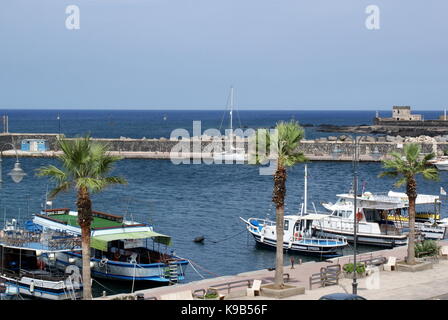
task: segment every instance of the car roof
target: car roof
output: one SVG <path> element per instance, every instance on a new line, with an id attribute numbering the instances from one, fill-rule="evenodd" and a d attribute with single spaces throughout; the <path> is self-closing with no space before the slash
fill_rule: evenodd
<path id="1" fill-rule="evenodd" d="M 348 298 L 353 298 L 360 297 L 359 295 L 344 293 L 332 293 L 334 294 L 330 294 L 322 296 L 321 298 L 325 298 L 342 299 L 344 300 Z"/>

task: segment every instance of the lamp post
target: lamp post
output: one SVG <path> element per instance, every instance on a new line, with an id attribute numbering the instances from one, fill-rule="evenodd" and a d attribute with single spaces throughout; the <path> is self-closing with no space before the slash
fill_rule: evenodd
<path id="1" fill-rule="evenodd" d="M 352 287 L 352 293 L 357 295 L 357 287 L 358 287 L 356 270 L 357 264 L 357 202 L 358 180 L 358 174 L 359 152 L 359 145 L 360 139 L 356 136 L 352 135 L 353 155 L 352 162 L 353 184 L 353 191 L 354 199 L 353 203 L 354 207 L 353 214 L 353 237 L 354 263 L 354 267 Z M 337 143 L 332 151 L 332 156 L 336 158 L 341 155 L 343 151 L 337 147 Z"/>
<path id="2" fill-rule="evenodd" d="M 357 202 L 358 180 L 358 174 L 359 152 L 359 141 L 357 136 L 354 136 L 353 139 L 354 152 L 353 163 L 353 180 L 354 202 L 354 226 L 353 224 L 354 232 L 354 269 L 352 287 L 352 293 L 357 295 L 357 289 L 358 285 L 357 280 L 357 226 Z"/>
<path id="3" fill-rule="evenodd" d="M 14 167 L 8 174 L 12 179 L 15 183 L 20 183 L 23 178 L 26 174 L 20 166 L 17 149 L 15 147 L 12 143 L 3 143 L 0 153 L 0 183 L 4 182 L 3 181 L 2 176 L 2 159 L 4 148 L 6 145 L 12 146 L 16 154 L 16 162 L 14 165 Z"/>

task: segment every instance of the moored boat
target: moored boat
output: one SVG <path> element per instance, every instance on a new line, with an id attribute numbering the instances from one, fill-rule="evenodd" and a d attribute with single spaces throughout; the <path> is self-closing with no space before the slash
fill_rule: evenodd
<path id="1" fill-rule="evenodd" d="M 0 264 L 1 268 L 0 279 L 4 286 L 4 298 L 20 297 L 33 298 L 52 300 L 74 300 L 82 298 L 82 282 L 79 270 L 76 266 L 71 266 L 61 271 L 52 268 L 51 260 L 58 254 L 62 252 L 80 248 L 80 241 L 79 237 L 56 231 L 47 232 L 31 231 L 19 228 L 13 223 L 0 232 Z M 50 257 L 50 263 L 44 263 L 45 257 Z"/>
<path id="2" fill-rule="evenodd" d="M 95 211 L 93 211 L 93 216 L 91 238 L 91 271 L 92 277 L 113 280 L 157 283 L 161 285 L 182 281 L 185 277 L 185 270 L 189 261 L 167 252 L 167 247 L 172 244 L 171 237 L 155 232 L 152 226 L 132 221 L 126 220 L 121 216 Z M 61 230 L 80 235 L 81 231 L 77 221 L 77 211 L 71 211 L 67 208 L 45 210 L 40 214 L 36 214 L 33 221 L 46 229 Z M 70 252 L 63 252 L 56 255 L 56 265 L 60 270 L 70 265 L 75 265 L 82 268 L 82 255 L 81 250 L 74 250 Z M 161 246 L 166 250 L 162 252 Z"/>
<path id="3" fill-rule="evenodd" d="M 403 203 L 399 198 L 368 194 L 364 194 L 357 196 L 357 210 L 356 215 L 357 221 L 356 225 L 357 237 L 357 242 L 370 245 L 392 247 L 407 244 L 407 233 L 392 221 L 387 221 L 387 216 L 393 214 L 395 210 L 403 208 Z M 354 213 L 354 206 L 348 206 L 343 209 L 336 209 L 329 215 L 318 223 L 314 223 L 313 227 L 317 234 L 323 236 L 342 236 L 346 237 L 348 241 L 354 241 Z M 338 197 L 344 199 L 348 202 L 354 202 L 354 193 L 347 194 L 339 194 Z"/>
<path id="4" fill-rule="evenodd" d="M 297 252 L 303 254 L 317 255 L 326 257 L 340 255 L 341 251 L 347 244 L 347 240 L 343 237 L 319 237 L 314 235 L 312 228 L 313 221 L 320 221 L 328 215 L 320 214 L 306 214 L 304 215 L 286 215 L 284 218 L 284 232 L 283 245 L 284 249 L 293 252 Z M 276 222 L 265 219 L 251 218 L 247 220 L 240 218 L 246 223 L 248 232 L 252 235 L 257 243 L 263 245 L 271 247 L 276 247 L 277 240 L 276 227 Z"/>

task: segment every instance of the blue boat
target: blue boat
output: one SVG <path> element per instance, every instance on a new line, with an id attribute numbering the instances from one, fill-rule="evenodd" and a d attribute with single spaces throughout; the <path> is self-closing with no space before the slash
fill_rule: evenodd
<path id="1" fill-rule="evenodd" d="M 54 230 L 47 232 L 42 232 L 39 227 L 27 222 L 26 228 L 20 228 L 14 218 L 0 230 L 0 267 L 1 299 L 28 298 L 33 298 L 51 300 L 74 300 L 82 298 L 82 282 L 79 269 L 75 266 L 68 266 L 61 271 L 53 268 L 44 261 L 53 260 L 56 255 L 69 251 L 79 249 L 81 242 L 79 237 Z"/>
<path id="2" fill-rule="evenodd" d="M 152 226 L 132 221 L 127 221 L 121 216 L 101 212 L 93 211 L 93 216 L 91 236 L 91 271 L 92 277 L 120 281 L 149 282 L 160 285 L 176 283 L 185 279 L 185 270 L 189 264 L 188 260 L 179 257 L 172 253 L 168 253 L 168 246 L 172 244 L 171 237 L 155 232 Z M 71 211 L 67 208 L 44 210 L 33 218 L 34 223 L 46 229 L 59 230 L 80 235 L 81 229 L 77 222 L 77 211 Z M 70 265 L 75 265 L 82 269 L 82 250 L 75 250 L 68 252 L 56 253 L 56 268 L 63 269 Z"/>
<path id="3" fill-rule="evenodd" d="M 343 237 L 328 237 L 324 238 L 316 236 L 312 228 L 313 221 L 318 221 L 327 217 L 326 214 L 317 214 L 294 215 L 286 215 L 284 218 L 284 231 L 283 246 L 285 250 L 307 254 L 323 256 L 327 257 L 340 255 L 341 250 L 348 245 L 347 240 Z M 269 247 L 276 247 L 277 242 L 276 223 L 266 219 L 250 218 L 247 220 L 241 218 L 246 224 L 247 230 L 254 238 L 257 243 Z"/>

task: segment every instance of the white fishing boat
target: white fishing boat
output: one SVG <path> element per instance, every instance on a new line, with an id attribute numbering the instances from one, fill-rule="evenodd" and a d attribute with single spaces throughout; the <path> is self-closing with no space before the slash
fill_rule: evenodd
<path id="1" fill-rule="evenodd" d="M 443 171 L 448 171 L 448 157 L 446 156 L 441 156 L 443 157 L 439 157 L 436 159 L 428 161 L 433 164 L 438 170 Z"/>
<path id="2" fill-rule="evenodd" d="M 340 255 L 341 251 L 347 244 L 347 240 L 343 237 L 332 236 L 328 237 L 318 237 L 313 234 L 312 226 L 314 222 L 319 222 L 327 216 L 323 214 L 307 214 L 305 215 L 286 215 L 284 218 L 284 231 L 283 246 L 285 250 L 307 254 L 318 255 L 326 257 Z M 265 219 L 251 218 L 247 220 L 240 218 L 246 223 L 248 232 L 252 235 L 257 243 L 263 245 L 275 248 L 277 243 L 276 226 L 276 222 Z"/>
<path id="3" fill-rule="evenodd" d="M 242 163 L 246 162 L 248 158 L 245 149 L 242 147 L 238 147 L 234 146 L 237 137 L 233 134 L 233 110 L 234 90 L 231 86 L 230 98 L 229 123 L 229 129 L 230 134 L 227 135 L 223 138 L 231 140 L 229 144 L 225 143 L 226 150 L 219 152 L 213 152 L 213 159 L 215 163 L 220 163 L 224 162 L 227 163 L 231 163 L 235 162 L 238 163 Z"/>
<path id="4" fill-rule="evenodd" d="M 44 299 L 49 300 L 74 300 L 82 298 L 82 281 L 79 269 L 75 266 L 70 266 L 61 272 L 52 267 L 52 263 L 56 254 L 80 248 L 80 238 L 66 233 L 53 231 L 47 232 L 19 228 L 15 220 L 0 232 L 0 264 L 1 268 L 0 279 L 3 285 L 2 299 L 11 299 L 15 297 Z M 50 258 L 49 263 L 45 263 L 46 259 Z"/>
<path id="5" fill-rule="evenodd" d="M 374 209 L 382 213 L 375 218 L 371 218 L 375 215 L 369 215 L 369 221 L 360 221 L 359 226 L 359 230 L 376 234 L 375 236 L 371 234 L 369 235 L 371 239 L 367 239 L 368 235 L 363 235 L 363 242 L 369 244 L 380 242 L 380 245 L 388 245 L 397 240 L 384 235 L 390 232 L 391 227 L 385 227 L 386 224 L 395 224 L 396 232 L 407 233 L 409 226 L 409 220 L 408 213 L 409 203 L 407 195 L 401 192 L 390 191 L 385 195 L 365 192 L 358 197 L 363 205 L 369 207 L 363 208 L 369 210 Z M 415 226 L 417 233 L 426 239 L 439 240 L 444 239 L 448 236 L 447 229 L 448 225 L 439 219 L 441 202 L 438 196 L 433 195 L 419 194 L 416 199 L 416 219 Z M 353 194 L 340 194 L 337 201 L 332 214 L 332 228 L 327 226 L 327 229 L 341 228 L 345 220 L 345 227 L 338 231 L 332 230 L 332 233 L 337 231 L 337 234 L 353 233 Z M 364 210 L 358 206 L 359 210 L 362 214 Z M 420 210 L 423 206 L 427 210 Z M 347 206 L 346 203 L 351 203 L 351 206 Z"/>
<path id="6" fill-rule="evenodd" d="M 152 226 L 132 221 L 125 220 L 122 216 L 93 211 L 93 216 L 91 236 L 91 268 L 92 277 L 114 280 L 158 283 L 160 285 L 178 282 L 185 279 L 185 270 L 189 261 L 167 252 L 167 248 L 171 243 L 171 237 L 155 232 Z M 35 216 L 33 221 L 45 229 L 60 230 L 79 235 L 81 234 L 81 229 L 77 223 L 77 211 L 71 211 L 67 208 L 45 210 Z M 70 252 L 63 252 L 56 254 L 56 264 L 61 270 L 69 265 L 75 265 L 82 268 L 82 250 L 74 250 Z M 161 245 L 165 248 L 165 252 L 162 252 Z"/>
<path id="7" fill-rule="evenodd" d="M 325 257 L 335 256 L 340 255 L 343 248 L 348 245 L 346 238 L 342 236 L 330 236 L 326 237 L 316 236 L 312 226 L 316 223 L 319 223 L 328 217 L 328 214 L 310 213 L 307 212 L 307 165 L 305 165 L 304 201 L 300 213 L 296 215 L 286 215 L 284 218 L 284 230 L 283 245 L 284 249 L 294 252 L 298 252 L 304 254 L 319 255 Z M 254 238 L 256 243 L 270 247 L 276 247 L 277 240 L 276 227 L 276 223 L 267 219 L 251 218 L 247 220 L 239 218 L 246 223 L 247 230 Z"/>
<path id="8" fill-rule="evenodd" d="M 403 232 L 393 221 L 389 221 L 386 217 L 396 210 L 403 208 L 403 202 L 399 199 L 395 197 L 382 196 L 369 193 L 365 193 L 357 197 L 357 241 L 359 243 L 380 246 L 397 246 L 407 244 L 407 233 Z M 349 242 L 354 240 L 354 206 L 350 206 L 342 209 L 338 208 L 325 218 L 319 221 L 319 223 L 313 223 L 313 228 L 319 236 L 345 236 Z M 348 194 L 340 194 L 336 196 L 354 203 L 354 193 Z"/>
<path id="9" fill-rule="evenodd" d="M 322 203 L 321 204 L 324 208 L 330 212 L 332 212 L 336 210 L 348 210 L 353 207 L 353 202 L 349 200 L 342 198 L 338 198 L 338 200 L 333 204 L 332 202 Z"/>
<path id="10" fill-rule="evenodd" d="M 440 203 L 439 196 L 419 194 L 416 200 L 416 205 L 434 205 L 434 207 L 428 210 L 417 211 L 415 219 L 418 222 L 428 222 L 433 219 L 438 220 L 440 219 Z M 408 218 L 405 211 L 409 203 L 407 195 L 405 193 L 390 191 L 387 193 L 376 193 L 376 195 L 386 195 L 389 197 L 394 197 L 400 199 L 403 203 L 403 210 L 399 216 L 393 211 L 388 215 L 387 219 L 391 221 L 400 221 L 407 222 Z M 353 206 L 353 201 L 343 198 L 339 198 L 334 204 L 330 202 L 326 203 L 322 203 L 322 206 L 330 212 L 334 212 L 336 210 L 350 210 Z M 368 197 L 374 195 L 370 192 L 364 192 L 363 195 Z M 422 207 L 417 207 L 418 210 Z M 351 193 L 354 191 L 350 191 Z"/>

